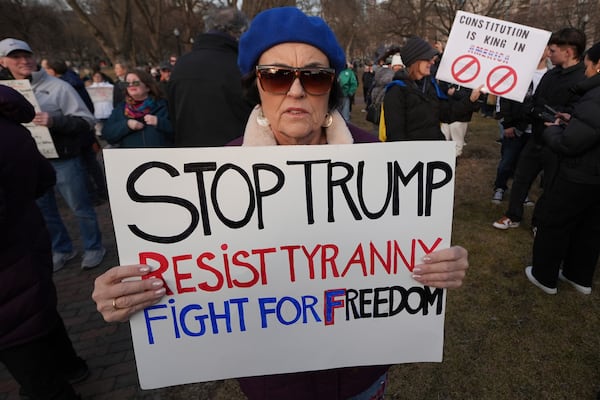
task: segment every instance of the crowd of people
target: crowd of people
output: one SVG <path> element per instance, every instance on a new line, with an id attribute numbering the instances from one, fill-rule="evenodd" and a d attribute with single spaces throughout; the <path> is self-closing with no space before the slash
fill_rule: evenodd
<path id="1" fill-rule="evenodd" d="M 56 295 L 51 276 L 78 254 L 62 221 L 54 193 L 59 192 L 78 221 L 83 250 L 81 269 L 96 268 L 106 254 L 93 205 L 107 199 L 106 186 L 98 160 L 99 139 L 119 148 L 346 144 L 416 140 L 454 140 L 458 157 L 462 154 L 468 123 L 484 102 L 481 87 L 472 89 L 437 81 L 434 75 L 444 47 L 415 36 L 365 66 L 362 80 L 366 114 L 378 131 L 379 137 L 350 123 L 350 110 L 359 80 L 329 26 L 319 17 L 309 17 L 294 6 L 264 10 L 250 22 L 235 8 L 216 9 L 206 20 L 206 31 L 198 36 L 191 52 L 151 70 L 131 68 L 124 62 L 114 64 L 114 80 L 96 70 L 87 85 L 61 61 L 49 59 L 37 64 L 34 50 L 24 41 L 11 38 L 0 40 L 1 79 L 29 79 L 41 111 L 35 112 L 17 92 L 0 84 L 0 124 L 12 133 L 0 136 L 0 219 L 3 225 L 3 242 L 0 287 L 0 358 L 21 386 L 22 393 L 35 399 L 78 399 L 71 384 L 89 373 L 84 361 L 75 354 L 56 307 Z M 554 68 L 547 69 L 545 52 L 524 103 L 498 99 L 497 115 L 502 132 L 502 155 L 493 200 L 508 190 L 508 181 L 512 179 L 509 210 L 493 227 L 506 230 L 519 226 L 531 184 L 542 170 L 544 174 L 543 197 L 536 202 L 533 263 L 523 271 L 528 280 L 548 294 L 556 294 L 559 279 L 583 294 L 591 294 L 592 280 L 600 249 L 600 125 L 595 117 L 600 109 L 600 43 L 585 51 L 585 35 L 572 27 L 553 33 L 546 51 Z M 388 366 L 366 367 L 240 378 L 240 386 L 249 399 L 295 398 L 384 399 Z M 106 322 L 122 321 L 163 299 L 166 291 L 160 278 L 133 280 L 151 272 L 146 265 L 124 265 L 111 268 L 97 278 L 92 296 Z M 413 278 L 420 284 L 442 288 L 460 288 L 468 268 L 468 252 L 458 245 L 431 253 L 416 266 Z M 43 158 L 20 124 L 27 122 L 48 128 L 59 158 Z M 68 354 L 60 368 L 50 368 L 57 353 Z M 18 148 L 28 152 L 28 165 L 21 165 L 23 158 L 14 158 Z M 24 367 L 34 359 L 39 367 L 33 371 Z M 100 95 L 85 88 L 109 88 Z M 36 288 L 25 297 L 21 291 L 28 287 Z M 19 268 L 35 271 L 24 277 Z M 26 175 L 10 173 L 15 170 L 28 171 Z"/>

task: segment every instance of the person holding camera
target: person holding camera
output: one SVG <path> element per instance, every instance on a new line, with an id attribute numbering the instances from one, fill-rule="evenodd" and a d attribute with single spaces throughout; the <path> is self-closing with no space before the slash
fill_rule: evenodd
<path id="1" fill-rule="evenodd" d="M 580 293 L 588 296 L 592 291 L 593 279 L 600 251 L 600 121 L 598 117 L 600 110 L 600 41 L 589 49 L 585 56 L 585 79 L 574 86 L 573 91 L 580 96 L 579 101 L 574 105 L 572 113 L 557 113 L 555 121 L 546 123 L 547 128 L 543 131 L 543 138 L 548 149 L 556 153 L 561 159 L 552 185 L 544 189 L 545 203 L 540 215 L 538 229 L 533 245 L 532 264 L 525 269 L 526 276 L 533 284 L 548 294 L 556 294 L 558 280 L 563 281 Z"/>
<path id="2" fill-rule="evenodd" d="M 527 196 L 529 189 L 540 172 L 544 172 L 543 186 L 545 192 L 552 183 L 558 162 L 557 155 L 545 147 L 542 137 L 546 122 L 542 117 L 542 113 L 549 112 L 545 106 L 550 106 L 560 112 L 572 113 L 572 107 L 580 97 L 571 90 L 575 85 L 585 79 L 582 57 L 585 49 L 586 37 L 583 32 L 575 28 L 564 28 L 552 34 L 548 44 L 550 54 L 549 58 L 554 67 L 544 75 L 534 93 L 533 104 L 530 114 L 532 119 L 532 136 L 527 142 L 521 152 L 514 174 L 508 208 L 505 214 L 498 220 L 493 223 L 494 227 L 501 230 L 506 230 L 519 227 L 523 214 L 523 204 Z M 544 195 L 537 200 L 532 221 L 532 230 L 535 234 L 538 216 L 541 212 Z"/>
<path id="3" fill-rule="evenodd" d="M 102 135 L 107 142 L 116 147 L 129 148 L 152 147 L 171 147 L 173 143 L 173 129 L 169 119 L 166 100 L 162 96 L 156 80 L 148 73 L 142 70 L 136 70 L 126 75 L 125 84 L 125 100 L 116 105 L 102 129 Z"/>

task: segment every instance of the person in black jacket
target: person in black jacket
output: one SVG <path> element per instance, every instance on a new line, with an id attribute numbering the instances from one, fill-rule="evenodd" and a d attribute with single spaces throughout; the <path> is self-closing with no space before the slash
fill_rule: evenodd
<path id="1" fill-rule="evenodd" d="M 39 153 L 30 132 L 20 124 L 33 120 L 35 113 L 34 108 L 21 94 L 6 86 L 0 84 L 0 227 L 0 321 L 0 362 L 4 364 L 21 387 L 21 394 L 33 399 L 78 399 L 69 381 L 81 381 L 89 375 L 88 366 L 76 354 L 57 309 L 56 289 L 52 279 L 53 269 L 50 236 L 41 213 L 34 200 L 55 184 L 56 178 L 52 165 Z"/>
<path id="2" fill-rule="evenodd" d="M 543 208 L 533 246 L 532 266 L 527 267 L 525 272 L 530 281 L 548 294 L 556 294 L 558 279 L 567 282 L 582 294 L 591 294 L 592 282 L 600 251 L 600 118 L 600 43 L 596 43 L 587 52 L 585 58 L 585 80 L 574 86 L 574 92 L 582 96 L 574 107 L 573 114 L 559 113 L 557 119 L 544 130 L 543 138 L 550 149 L 561 157 L 554 183 L 545 189 L 545 204 Z"/>
<path id="3" fill-rule="evenodd" d="M 174 143 L 176 147 L 207 147 L 222 146 L 244 133 L 245 125 L 253 106 L 243 98 L 240 71 L 237 64 L 238 48 L 238 38 L 247 26 L 247 20 L 243 13 L 233 7 L 219 8 L 210 14 L 205 21 L 206 33 L 200 35 L 195 39 L 193 50 L 178 59 L 172 72 L 168 87 L 168 99 L 169 115 L 175 132 Z"/>
<path id="4" fill-rule="evenodd" d="M 82 132 L 81 143 L 81 160 L 87 172 L 87 176 L 86 181 L 91 200 L 94 205 L 98 205 L 102 204 L 108 200 L 108 194 L 104 172 L 97 158 L 97 152 L 101 148 L 96 136 L 95 128 L 92 128 L 86 132 Z M 93 114 L 95 111 L 94 104 L 86 88 L 84 83 L 76 72 L 69 68 L 64 61 L 54 58 L 42 60 L 41 65 L 49 75 L 59 78 L 67 82 L 76 90 L 88 109 Z"/>
<path id="5" fill-rule="evenodd" d="M 387 86 L 383 104 L 384 110 L 384 120 L 386 132 L 386 141 L 416 140 L 446 140 L 440 129 L 440 122 L 449 118 L 453 115 L 465 110 L 473 110 L 480 94 L 480 88 L 473 90 L 469 97 L 459 100 L 450 99 L 440 88 L 431 74 L 431 68 L 438 53 L 429 43 L 418 37 L 410 38 L 400 52 L 405 68 L 394 75 L 394 80 Z"/>
<path id="6" fill-rule="evenodd" d="M 498 164 L 496 176 L 494 184 L 494 192 L 492 198 L 492 203 L 496 204 L 500 204 L 504 197 L 504 193 L 508 188 L 508 180 L 513 176 L 521 151 L 531 136 L 532 131 L 530 111 L 532 106 L 533 99 L 533 95 L 544 74 L 548 71 L 547 62 L 549 51 L 546 47 L 535 71 L 527 92 L 522 102 L 517 101 L 505 98 L 499 98 L 499 109 L 496 116 L 499 120 L 499 123 L 502 134 L 501 147 L 501 158 Z M 529 201 L 529 205 L 533 205 L 533 202 Z"/>
<path id="7" fill-rule="evenodd" d="M 585 79 L 584 71 L 585 67 L 581 61 L 582 54 L 585 49 L 586 37 L 584 33 L 574 28 L 565 28 L 551 35 L 549 42 L 550 60 L 555 67 L 546 73 L 541 80 L 534 94 L 531 113 L 532 123 L 532 136 L 527 142 L 521 152 L 514 175 L 510 195 L 508 210 L 500 219 L 493 223 L 494 228 L 505 230 L 519 226 L 523 216 L 523 204 L 527 196 L 529 189 L 540 172 L 544 172 L 543 183 L 545 190 L 551 182 L 556 168 L 556 156 L 550 151 L 545 151 L 542 136 L 545 126 L 545 121 L 542 116 L 549 112 L 545 106 L 549 106 L 557 111 L 570 113 L 579 96 L 571 90 L 576 84 Z M 534 232 L 538 222 L 538 216 L 543 204 L 543 194 L 536 203 L 532 224 Z"/>

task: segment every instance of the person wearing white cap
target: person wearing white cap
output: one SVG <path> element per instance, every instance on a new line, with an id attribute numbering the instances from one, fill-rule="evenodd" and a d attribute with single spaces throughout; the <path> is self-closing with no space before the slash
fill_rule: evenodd
<path id="1" fill-rule="evenodd" d="M 403 62 L 400 54 L 394 54 L 392 57 L 391 66 L 393 71 L 396 72 L 404 68 L 404 64 Z"/>
<path id="2" fill-rule="evenodd" d="M 59 158 L 49 160 L 56 171 L 57 179 L 56 187 L 78 220 L 84 251 L 81 267 L 85 269 L 97 267 L 101 262 L 106 252 L 102 244 L 100 231 L 96 214 L 87 191 L 85 171 L 80 160 L 81 139 L 94 125 L 95 119 L 75 90 L 69 83 L 51 76 L 42 68 L 38 69 L 32 50 L 26 42 L 11 38 L 0 41 L 0 61 L 5 68 L 0 79 L 29 79 L 41 112 L 37 112 L 32 122 L 37 125 L 48 127 Z M 42 212 L 52 239 L 53 262 L 55 271 L 60 269 L 77 254 L 70 237 L 59 213 L 53 187 L 36 201 Z"/>

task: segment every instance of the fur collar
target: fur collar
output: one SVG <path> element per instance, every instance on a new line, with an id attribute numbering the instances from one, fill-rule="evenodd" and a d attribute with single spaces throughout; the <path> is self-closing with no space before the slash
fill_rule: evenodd
<path id="1" fill-rule="evenodd" d="M 270 127 L 260 126 L 257 122 L 257 118 L 260 114 L 260 105 L 257 105 L 250 115 L 244 133 L 242 146 L 268 146 L 277 145 L 274 136 Z M 341 114 L 337 110 L 332 112 L 333 121 L 330 127 L 326 129 L 326 138 L 328 144 L 352 144 L 354 140 Z"/>

